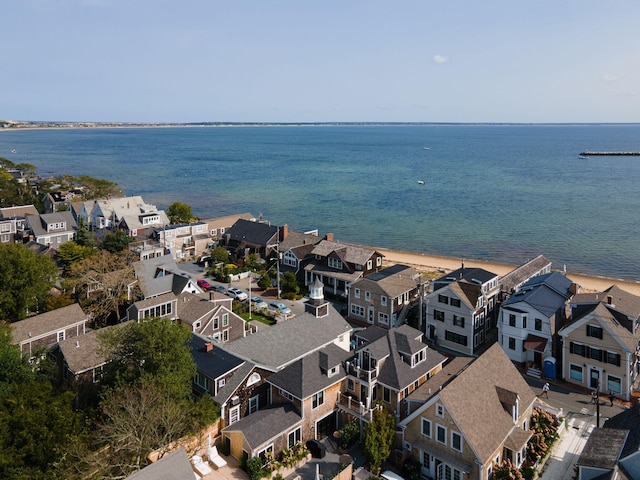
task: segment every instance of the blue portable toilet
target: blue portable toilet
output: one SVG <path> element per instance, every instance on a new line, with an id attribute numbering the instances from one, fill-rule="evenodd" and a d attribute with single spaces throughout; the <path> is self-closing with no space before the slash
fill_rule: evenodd
<path id="1" fill-rule="evenodd" d="M 556 359 L 553 357 L 549 357 L 544 360 L 544 374 L 545 378 L 554 379 L 556 378 Z"/>

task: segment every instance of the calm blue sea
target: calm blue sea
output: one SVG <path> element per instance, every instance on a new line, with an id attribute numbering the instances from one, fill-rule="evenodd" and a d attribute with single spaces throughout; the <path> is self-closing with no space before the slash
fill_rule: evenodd
<path id="1" fill-rule="evenodd" d="M 299 231 L 318 229 L 321 234 L 333 232 L 337 240 L 424 253 L 519 264 L 541 253 L 548 257 L 556 268 L 574 272 L 640 281 L 640 157 L 595 157 L 580 160 L 577 155 L 584 150 L 615 151 L 640 150 L 640 125 L 411 125 L 407 126 L 304 126 L 43 130 L 0 132 L 0 155 L 14 162 L 35 164 L 41 174 L 83 174 L 115 181 L 129 194 L 136 194 L 162 208 L 178 200 L 191 205 L 196 216 L 211 217 L 247 211 Z"/>

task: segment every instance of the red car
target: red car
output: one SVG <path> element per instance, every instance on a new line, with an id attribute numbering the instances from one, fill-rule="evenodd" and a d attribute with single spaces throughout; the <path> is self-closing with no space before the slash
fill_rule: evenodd
<path id="1" fill-rule="evenodd" d="M 207 281 L 203 279 L 196 280 L 199 287 L 206 291 L 208 291 L 213 288 L 212 287 Z"/>

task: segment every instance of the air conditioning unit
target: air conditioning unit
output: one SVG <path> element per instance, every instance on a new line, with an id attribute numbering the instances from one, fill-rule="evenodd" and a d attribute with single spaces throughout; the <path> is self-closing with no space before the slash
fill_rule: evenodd
<path id="1" fill-rule="evenodd" d="M 240 401 L 239 396 L 235 396 L 231 398 L 232 405 L 238 405 Z"/>

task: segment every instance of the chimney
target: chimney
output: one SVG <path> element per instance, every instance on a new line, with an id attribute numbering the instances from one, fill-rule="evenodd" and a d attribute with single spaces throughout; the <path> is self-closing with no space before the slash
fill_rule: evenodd
<path id="1" fill-rule="evenodd" d="M 334 240 L 334 234 L 332 233 L 327 233 L 325 236 L 325 240 L 333 242 Z"/>
<path id="2" fill-rule="evenodd" d="M 289 232 L 288 229 L 288 224 L 285 224 L 281 227 L 280 232 L 280 241 L 282 241 L 287 238 Z"/>
<path id="3" fill-rule="evenodd" d="M 212 351 L 214 347 L 213 344 L 214 343 L 210 341 L 206 341 L 208 342 L 205 342 L 205 352 L 207 352 L 207 353 Z"/>

